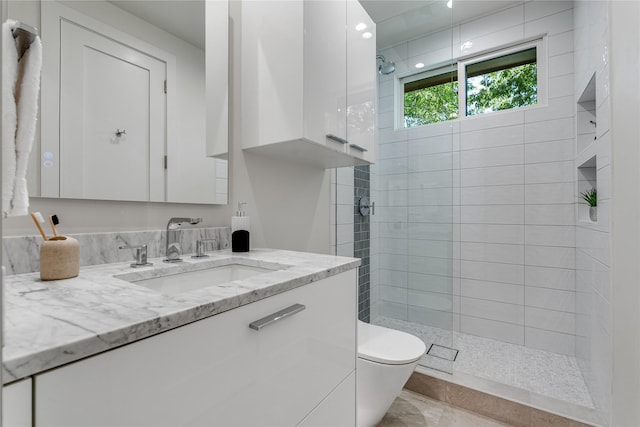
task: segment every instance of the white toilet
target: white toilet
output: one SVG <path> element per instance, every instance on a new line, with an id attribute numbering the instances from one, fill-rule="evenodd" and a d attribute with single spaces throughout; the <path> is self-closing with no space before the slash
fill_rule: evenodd
<path id="1" fill-rule="evenodd" d="M 426 352 L 426 347 L 423 341 L 417 337 L 407 333 L 358 321 L 357 397 L 357 421 L 358 427 L 371 427 L 376 425 L 384 416 L 416 367 L 420 358 Z"/>

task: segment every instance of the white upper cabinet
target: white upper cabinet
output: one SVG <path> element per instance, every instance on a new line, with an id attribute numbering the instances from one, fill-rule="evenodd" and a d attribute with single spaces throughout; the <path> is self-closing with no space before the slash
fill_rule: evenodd
<path id="1" fill-rule="evenodd" d="M 351 102 L 358 111 L 362 106 L 364 92 L 375 101 L 375 75 L 364 82 L 352 83 L 349 90 L 349 79 L 366 74 L 363 70 L 368 66 L 375 73 L 375 32 L 366 40 L 359 34 L 348 34 L 348 15 L 354 13 L 353 20 L 365 20 L 371 29 L 374 25 L 357 1 L 294 1 L 242 2 L 240 7 L 241 45 L 241 68 L 242 136 L 244 150 L 326 168 L 368 164 L 374 160 L 372 156 L 374 112 L 362 117 L 371 122 L 356 124 L 357 132 L 352 132 L 347 113 Z M 353 65 L 349 55 L 364 59 L 353 73 L 348 69 Z M 362 137 L 362 129 L 371 129 L 370 141 Z M 371 84 L 370 90 L 363 91 L 362 85 Z M 356 143 L 349 140 L 350 132 L 356 137 Z M 370 151 L 354 148 L 351 143 Z M 348 40 L 359 36 L 358 42 Z"/>
<path id="2" fill-rule="evenodd" d="M 375 130 L 377 77 L 376 70 L 376 26 L 360 3 L 354 0 L 347 2 L 347 81 L 347 127 L 346 132 L 350 153 L 355 156 L 360 156 L 370 162 L 375 162 Z"/>

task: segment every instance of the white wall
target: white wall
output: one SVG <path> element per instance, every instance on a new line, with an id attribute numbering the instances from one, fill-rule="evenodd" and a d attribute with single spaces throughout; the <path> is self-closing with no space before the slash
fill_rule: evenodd
<path id="1" fill-rule="evenodd" d="M 311 170 L 300 166 L 244 154 L 241 149 L 243 127 L 252 125 L 243 122 L 242 115 L 241 89 L 238 79 L 233 78 L 241 66 L 239 2 L 232 2 L 231 19 L 231 38 L 232 46 L 230 70 L 230 146 L 229 179 L 230 205 L 224 206 L 189 204 L 120 202 L 46 199 L 31 198 L 31 210 L 41 212 L 45 215 L 56 213 L 61 219 L 60 231 L 70 233 L 80 232 L 155 229 L 164 228 L 169 218 L 173 216 L 200 216 L 204 218 L 202 226 L 229 226 L 231 218 L 239 201 L 247 202 L 247 214 L 251 216 L 252 232 L 252 247 L 269 247 L 326 253 L 330 251 L 329 185 L 329 172 L 322 170 Z M 35 1 L 10 1 L 9 15 L 33 25 L 39 26 L 39 6 Z M 3 220 L 3 235 L 33 235 L 37 233 L 29 217 L 20 217 Z"/>
<path id="2" fill-rule="evenodd" d="M 611 267 L 610 242 L 611 220 L 611 150 L 609 77 L 610 73 L 609 56 L 608 3 L 603 1 L 577 1 L 574 8 L 575 82 L 575 98 L 578 110 L 577 119 L 576 169 L 591 159 L 591 164 L 595 161 L 595 168 L 587 174 L 578 171 L 576 187 L 577 194 L 593 186 L 597 186 L 598 196 L 598 219 L 596 224 L 586 220 L 584 206 L 578 206 L 578 220 L 576 224 L 576 319 L 577 337 L 576 356 L 591 393 L 599 408 L 608 415 L 611 402 L 611 299 L 612 293 L 610 273 Z M 595 98 L 593 102 L 578 103 L 595 73 L 595 90 L 588 89 L 587 99 Z M 593 175 L 588 183 L 584 181 L 585 175 Z M 596 120 L 597 128 L 590 124 L 589 120 Z"/>
<path id="3" fill-rule="evenodd" d="M 379 161 L 375 168 L 378 175 L 379 271 L 379 314 L 457 330 L 472 334 L 570 355 L 575 353 L 575 214 L 574 173 L 575 137 L 573 75 L 573 21 L 572 2 L 532 1 L 381 51 L 386 58 L 396 62 L 396 74 L 379 78 Z M 548 85 L 546 101 L 537 107 L 501 112 L 404 130 L 394 130 L 394 78 L 411 73 L 416 62 L 423 62 L 427 67 L 445 63 L 453 57 L 471 55 L 537 36 L 546 36 L 548 41 Z M 473 41 L 473 46 L 455 50 L 465 41 Z M 398 242 L 403 235 L 409 237 L 408 245 Z"/>
<path id="4" fill-rule="evenodd" d="M 608 48 L 610 64 L 608 85 L 611 101 L 611 118 L 612 164 L 613 168 L 611 188 L 614 202 L 612 208 L 612 301 L 610 314 L 612 318 L 611 330 L 613 351 L 612 362 L 613 375 L 612 384 L 612 427 L 635 426 L 640 425 L 640 338 L 640 256 L 640 207 L 638 195 L 638 186 L 640 180 L 638 136 L 640 132 L 640 86 L 638 78 L 640 67 L 640 33 L 637 26 L 640 21 L 640 3 L 636 2 L 607 1 L 609 42 Z"/>

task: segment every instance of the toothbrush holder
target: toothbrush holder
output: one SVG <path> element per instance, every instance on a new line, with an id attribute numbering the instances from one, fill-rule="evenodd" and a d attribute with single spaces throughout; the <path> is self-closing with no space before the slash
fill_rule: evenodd
<path id="1" fill-rule="evenodd" d="M 76 239 L 66 236 L 55 236 L 50 239 L 43 242 L 40 248 L 40 277 L 42 281 L 66 279 L 78 276 L 79 272 L 79 244 Z"/>

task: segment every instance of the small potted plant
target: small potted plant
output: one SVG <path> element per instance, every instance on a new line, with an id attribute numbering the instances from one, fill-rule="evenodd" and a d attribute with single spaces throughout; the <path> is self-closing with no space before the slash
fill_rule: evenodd
<path id="1" fill-rule="evenodd" d="M 581 193 L 580 194 L 581 199 L 587 204 L 589 205 L 589 217 L 591 221 L 596 222 L 597 220 L 597 192 L 596 188 L 592 188 L 588 190 Z"/>

